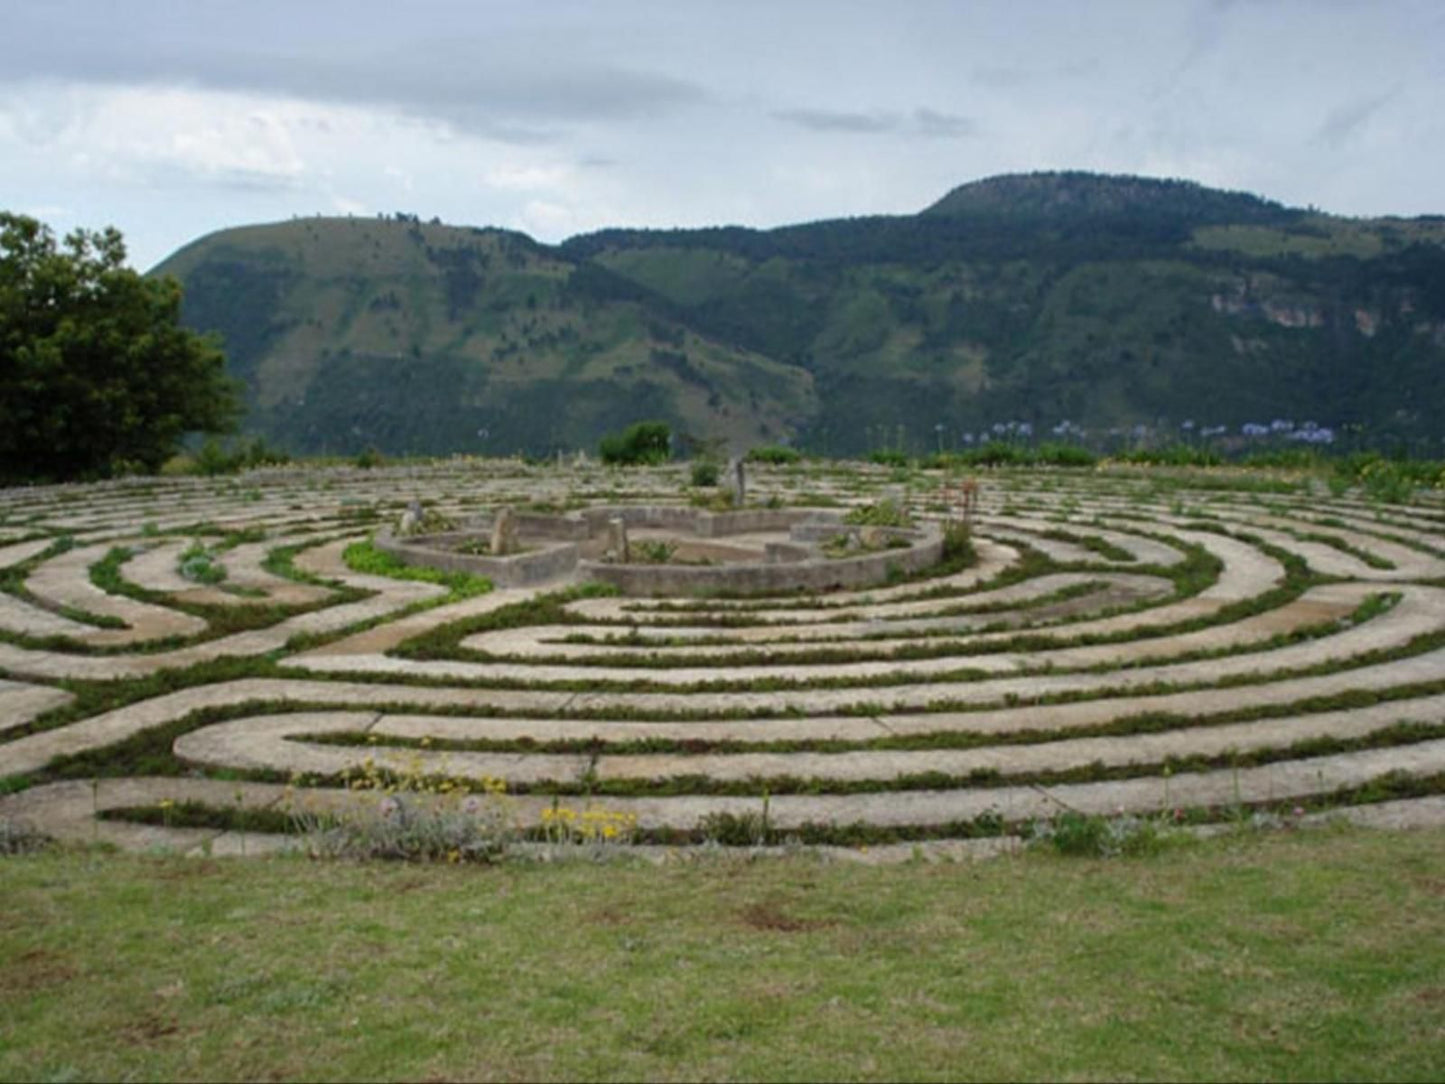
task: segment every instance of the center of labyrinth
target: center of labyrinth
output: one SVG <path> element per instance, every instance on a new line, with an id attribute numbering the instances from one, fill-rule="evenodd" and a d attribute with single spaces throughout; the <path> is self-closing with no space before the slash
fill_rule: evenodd
<path id="1" fill-rule="evenodd" d="M 236 485 L 183 478 L 0 493 L 0 818 L 64 839 L 255 853 L 351 817 L 468 816 L 516 841 L 604 841 L 862 844 L 988 850 L 1079 814 L 1185 825 L 1295 819 L 1327 810 L 1396 821 L 1439 815 L 1445 781 L 1445 513 L 1431 495 L 1403 507 L 1328 496 L 1307 476 L 1001 472 L 981 482 L 965 520 L 937 474 L 894 475 L 855 463 L 758 470 L 745 508 L 716 513 L 685 506 L 677 468 L 623 472 L 456 461 L 419 469 L 255 472 Z M 417 530 L 419 506 L 447 528 Z"/>

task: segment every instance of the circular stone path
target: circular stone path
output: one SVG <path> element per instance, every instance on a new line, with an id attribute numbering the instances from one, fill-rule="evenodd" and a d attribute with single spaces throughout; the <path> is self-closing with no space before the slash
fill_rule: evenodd
<path id="1" fill-rule="evenodd" d="M 1307 477 L 1137 471 L 1001 471 L 983 476 L 972 531 L 975 561 L 873 589 L 739 599 L 620 597 L 562 579 L 457 598 L 442 585 L 354 571 L 345 551 L 396 520 L 413 499 L 456 519 L 484 517 L 496 506 L 549 509 L 686 503 L 683 467 L 627 472 L 460 459 L 421 467 L 257 471 L 234 480 L 158 479 L 0 491 L 0 781 L 0 814 L 59 838 L 255 854 L 286 845 L 285 837 L 225 830 L 227 810 L 278 810 L 301 794 L 317 809 L 346 812 L 376 800 L 346 787 L 365 771 L 442 780 L 459 790 L 503 783 L 515 821 L 534 828 L 552 801 L 634 815 L 644 839 L 701 840 L 722 815 L 767 822 L 773 836 L 845 841 L 858 823 L 941 854 L 994 853 L 1032 822 L 1065 812 L 1154 815 L 1207 824 L 1251 813 L 1300 820 L 1316 809 L 1388 826 L 1429 822 L 1445 814 L 1445 508 L 1433 493 L 1396 507 L 1328 495 Z M 945 517 L 941 474 L 916 471 L 907 480 L 859 463 L 753 470 L 754 500 L 829 511 L 900 495 L 924 522 Z M 217 828 L 179 828 L 124 819 L 125 812 L 184 802 L 212 811 Z M 218 584 L 196 584 L 181 573 L 181 555 L 200 541 L 227 572 Z"/>

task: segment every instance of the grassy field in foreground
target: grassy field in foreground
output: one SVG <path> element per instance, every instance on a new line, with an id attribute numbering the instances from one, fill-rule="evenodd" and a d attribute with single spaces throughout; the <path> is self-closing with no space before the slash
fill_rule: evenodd
<path id="1" fill-rule="evenodd" d="M 75 852 L 0 859 L 0 1076 L 5 1079 L 934 1078 L 1438 1079 L 1445 1064 L 1445 830 L 1391 834 L 1332 829 L 1204 842 L 1136 861 L 1067 859 L 1041 854 L 967 865 L 866 868 L 799 857 L 780 861 L 727 858 L 659 868 L 578 865 L 478 867 L 317 864 L 298 859 L 212 860 Z"/>

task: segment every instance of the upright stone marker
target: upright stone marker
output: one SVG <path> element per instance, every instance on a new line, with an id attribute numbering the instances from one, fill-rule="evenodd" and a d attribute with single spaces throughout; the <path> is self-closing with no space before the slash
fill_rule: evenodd
<path id="1" fill-rule="evenodd" d="M 744 506 L 746 497 L 745 460 L 739 457 L 734 457 L 729 461 L 728 472 L 734 507 L 740 508 Z"/>
<path id="2" fill-rule="evenodd" d="M 609 544 L 610 550 L 617 561 L 623 563 L 630 563 L 630 549 L 625 519 L 615 516 L 608 521 L 610 534 Z"/>
<path id="3" fill-rule="evenodd" d="M 401 516 L 398 524 L 397 535 L 406 536 L 416 533 L 420 526 L 424 512 L 423 508 L 419 499 L 413 498 Z"/>
<path id="4" fill-rule="evenodd" d="M 490 545 L 490 555 L 495 556 L 505 556 L 515 553 L 517 549 L 516 524 L 512 509 L 507 505 L 497 511 L 494 521 Z"/>

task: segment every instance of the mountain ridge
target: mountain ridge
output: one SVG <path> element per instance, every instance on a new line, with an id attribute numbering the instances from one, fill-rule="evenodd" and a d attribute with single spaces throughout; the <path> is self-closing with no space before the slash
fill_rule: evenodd
<path id="1" fill-rule="evenodd" d="M 862 451 L 886 438 L 916 448 L 948 447 L 1003 421 L 1027 423 L 1040 433 L 1067 420 L 1075 429 L 1239 425 L 1285 417 L 1422 439 L 1437 437 L 1432 420 L 1445 401 L 1445 218 L 1346 219 L 1183 181 L 1060 172 L 1006 175 L 959 186 L 916 214 L 827 220 L 772 228 L 604 229 L 548 246 L 514 231 L 424 223 L 412 215 L 383 219 L 304 219 L 221 231 L 189 243 L 155 269 L 183 280 L 187 325 L 221 332 L 247 393 L 249 428 L 298 451 L 540 451 L 593 445 L 601 433 L 642 417 L 659 416 L 693 437 L 737 446 L 784 439 L 834 453 Z"/>

